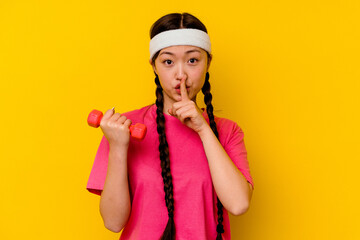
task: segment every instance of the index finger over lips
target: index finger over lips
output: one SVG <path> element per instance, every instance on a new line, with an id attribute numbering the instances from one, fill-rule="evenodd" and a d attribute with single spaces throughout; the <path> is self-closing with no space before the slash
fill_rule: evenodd
<path id="1" fill-rule="evenodd" d="M 186 87 L 186 83 L 185 78 L 183 78 L 180 83 L 181 99 L 184 100 L 188 100 L 189 98 Z"/>

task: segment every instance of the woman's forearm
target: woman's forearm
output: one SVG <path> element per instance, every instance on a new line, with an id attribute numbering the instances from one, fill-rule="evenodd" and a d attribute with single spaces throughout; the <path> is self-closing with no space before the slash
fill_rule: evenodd
<path id="1" fill-rule="evenodd" d="M 205 127 L 199 134 L 202 141 L 207 158 L 214 187 L 217 194 L 224 207 L 233 215 L 240 215 L 247 211 L 251 199 L 252 191 L 246 179 L 232 161 L 225 151 L 213 132 L 210 127 Z"/>
<path id="2" fill-rule="evenodd" d="M 105 227 L 110 230 L 114 232 L 120 232 L 127 222 L 130 214 L 131 207 L 129 189 L 127 169 L 127 147 L 116 147 L 110 146 L 109 154 L 107 175 L 106 178 L 100 201 L 100 212 L 104 222 Z"/>

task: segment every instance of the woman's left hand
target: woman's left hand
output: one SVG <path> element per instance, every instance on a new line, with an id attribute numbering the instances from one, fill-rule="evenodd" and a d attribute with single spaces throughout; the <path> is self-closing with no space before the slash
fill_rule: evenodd
<path id="1" fill-rule="evenodd" d="M 180 85 L 181 97 L 181 101 L 177 102 L 173 104 L 172 108 L 168 109 L 168 113 L 173 116 L 179 119 L 182 123 L 191 128 L 195 131 L 199 133 L 202 130 L 207 126 L 207 123 L 202 114 L 201 110 L 197 107 L 196 103 L 189 98 L 186 87 L 185 79 L 182 79 Z"/>

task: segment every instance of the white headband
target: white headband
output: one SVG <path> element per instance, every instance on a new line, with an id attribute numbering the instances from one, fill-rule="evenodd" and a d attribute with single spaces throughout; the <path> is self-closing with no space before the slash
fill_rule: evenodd
<path id="1" fill-rule="evenodd" d="M 196 29 L 192 29 L 186 28 L 188 29 L 178 29 L 165 31 L 158 34 L 153 37 L 150 42 L 150 60 L 156 52 L 162 49 L 170 46 L 181 45 L 188 45 L 200 47 L 206 51 L 211 55 L 211 45 L 209 35 L 205 32 L 201 30 Z"/>

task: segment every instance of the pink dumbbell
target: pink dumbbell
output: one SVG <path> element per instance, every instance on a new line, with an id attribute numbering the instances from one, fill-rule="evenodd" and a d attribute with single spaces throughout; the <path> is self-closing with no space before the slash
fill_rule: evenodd
<path id="1" fill-rule="evenodd" d="M 134 138 L 138 140 L 143 140 L 146 134 L 147 129 L 145 125 L 140 123 L 137 123 L 130 126 L 130 135 Z M 90 112 L 90 113 L 87 120 L 89 126 L 97 128 L 100 126 L 100 123 L 103 116 L 103 114 L 102 112 L 97 110 L 94 110 Z"/>

